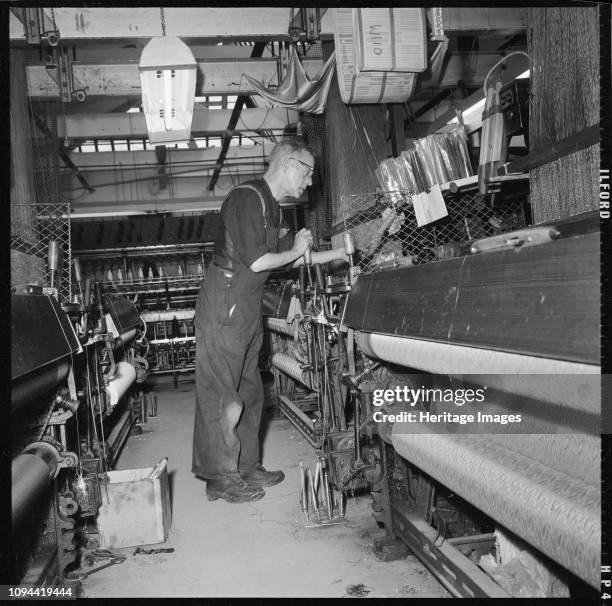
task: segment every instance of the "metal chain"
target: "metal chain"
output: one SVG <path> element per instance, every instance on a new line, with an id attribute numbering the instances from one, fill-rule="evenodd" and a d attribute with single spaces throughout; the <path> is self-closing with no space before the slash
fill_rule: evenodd
<path id="1" fill-rule="evenodd" d="M 160 13 L 162 32 L 162 36 L 166 36 L 166 25 L 164 8 L 160 6 Z"/>
<path id="2" fill-rule="evenodd" d="M 54 30 L 58 37 L 58 42 L 56 54 L 58 62 L 58 70 L 62 68 L 59 67 L 59 63 L 62 59 L 63 47 L 61 37 L 58 30 L 57 26 L 54 12 L 54 8 L 52 6 L 51 11 L 51 16 Z M 66 119 L 66 112 L 65 103 L 61 90 L 60 93 L 60 105 L 62 113 L 64 124 L 64 137 L 63 139 L 64 147 L 68 147 L 69 141 L 68 127 L 68 123 Z"/>

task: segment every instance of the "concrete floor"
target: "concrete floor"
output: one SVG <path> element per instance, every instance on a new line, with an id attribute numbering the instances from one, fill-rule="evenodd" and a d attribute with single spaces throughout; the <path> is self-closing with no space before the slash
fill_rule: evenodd
<path id="1" fill-rule="evenodd" d="M 190 473 L 194 402 L 193 375 L 181 375 L 177 390 L 169 377 L 155 379 L 159 415 L 142 425 L 143 433 L 129 438 L 116 467 L 122 469 L 154 466 L 164 455 L 168 457 L 172 499 L 172 526 L 166 543 L 150 546 L 176 549 L 173 553 L 134 555 L 134 548 L 115 549 L 128 557 L 125 561 L 92 574 L 83 581 L 84 597 L 346 597 L 349 586 L 363 585 L 368 597 L 451 597 L 412 554 L 406 559 L 388 563 L 376 561 L 371 549 L 374 539 L 385 535 L 372 517 L 369 495 L 348 499 L 345 524 L 307 529 L 298 501 L 300 458 L 314 469 L 314 451 L 286 419 L 273 417 L 269 420 L 262 463 L 269 469 L 284 469 L 286 481 L 267 489 L 264 499 L 250 504 L 230 504 L 220 500 L 209 502 L 205 496 L 205 483 Z"/>

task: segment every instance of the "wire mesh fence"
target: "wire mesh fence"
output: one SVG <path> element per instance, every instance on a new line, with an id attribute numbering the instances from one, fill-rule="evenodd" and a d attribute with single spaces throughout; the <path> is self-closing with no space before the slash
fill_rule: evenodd
<path id="1" fill-rule="evenodd" d="M 50 286 L 52 282 L 48 259 L 48 249 L 50 241 L 56 241 L 59 254 L 57 271 L 54 277 L 54 285 L 58 290 L 59 300 L 70 300 L 71 292 L 71 249 L 70 226 L 70 206 L 66 204 L 11 204 L 11 250 L 19 253 L 23 253 L 33 269 L 30 273 L 30 280 L 42 286 Z M 34 263 L 32 258 L 37 259 L 41 263 Z"/>
<path id="2" fill-rule="evenodd" d="M 501 206 L 493 208 L 486 204 L 476 189 L 445 198 L 448 215 L 432 223 L 418 227 L 412 203 L 412 193 L 405 191 L 392 191 L 344 195 L 341 199 L 341 227 L 352 235 L 358 253 L 356 265 L 362 273 L 395 267 L 433 262 L 453 255 L 454 246 L 460 243 L 508 232 L 527 226 L 527 221 L 521 198 L 506 202 Z"/>
<path id="3" fill-rule="evenodd" d="M 13 287 L 27 284 L 36 284 L 40 286 L 55 286 L 60 300 L 70 300 L 71 290 L 71 250 L 70 205 L 60 196 L 60 167 L 57 117 L 62 108 L 60 102 L 36 102 L 28 98 L 27 112 L 23 114 L 30 123 L 28 142 L 32 149 L 26 167 L 20 166 L 23 184 L 25 174 L 26 187 L 11 193 L 10 247 L 11 251 L 11 279 Z M 56 242 L 59 255 L 57 270 L 52 278 L 48 257 L 49 244 L 52 240 Z M 12 108 L 16 112 L 25 108 Z"/>

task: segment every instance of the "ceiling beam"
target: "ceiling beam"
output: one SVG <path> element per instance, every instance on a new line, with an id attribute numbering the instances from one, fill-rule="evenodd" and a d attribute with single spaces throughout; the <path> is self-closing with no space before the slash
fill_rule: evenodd
<path id="1" fill-rule="evenodd" d="M 199 73 L 196 88 L 196 96 L 223 94 L 257 95 L 257 93 L 241 75 L 245 73 L 258 80 L 273 86 L 278 86 L 277 59 L 272 57 L 246 60 L 198 60 Z M 86 88 L 87 96 L 116 96 L 137 98 L 141 95 L 140 82 L 137 62 L 123 63 L 95 63 L 85 64 L 73 62 L 73 76 Z M 476 86 L 481 85 L 487 72 L 504 54 L 499 52 L 454 52 L 448 54 L 439 81 L 432 77 L 430 68 L 418 77 L 416 95 L 431 88 L 454 88 L 460 80 L 467 86 Z M 59 93 L 57 85 L 47 72 L 44 66 L 27 66 L 28 94 L 35 98 L 57 97 Z M 312 79 L 323 65 L 320 58 L 305 58 L 303 64 L 307 75 Z"/>
<path id="2" fill-rule="evenodd" d="M 431 89 L 456 88 L 460 81 L 467 87 L 481 86 L 489 70 L 503 57 L 505 53 L 495 52 L 480 53 L 476 52 L 448 52 L 439 81 L 432 77 L 430 68 L 419 76 L 415 93 L 412 98 L 418 98 L 419 94 Z M 524 70 L 527 69 L 527 59 L 523 57 Z"/>
<path id="3" fill-rule="evenodd" d="M 81 114 L 58 116 L 58 137 L 72 139 L 114 139 L 149 138 L 144 114 L 139 112 L 132 113 Z M 241 117 L 234 131 L 238 133 L 250 133 L 257 130 L 284 130 L 288 124 L 299 122 L 299 115 L 298 111 L 281 108 L 254 108 L 243 110 Z M 193 111 L 192 136 L 207 135 L 221 135 L 225 133 L 232 110 L 211 110 L 202 109 Z"/>
<path id="4" fill-rule="evenodd" d="M 413 112 L 409 119 L 410 122 L 415 121 L 426 113 L 433 108 L 436 107 L 450 95 L 453 93 L 453 89 L 448 88 L 443 90 L 438 94 L 434 97 L 426 102 L 421 106 Z"/>
<path id="5" fill-rule="evenodd" d="M 83 63 L 100 63 L 100 57 L 104 57 L 104 61 L 111 63 L 124 63 L 134 61 L 138 62 L 145 46 L 149 39 L 143 39 L 136 42 L 127 42 L 123 40 L 103 41 L 83 41 L 74 44 L 75 54 L 74 60 Z M 193 56 L 201 60 L 223 60 L 236 59 L 248 60 L 251 54 L 252 45 L 241 45 L 228 41 L 218 44 L 213 43 L 203 44 L 196 43 L 187 39 L 188 44 Z M 263 56 L 268 57 L 274 56 L 268 49 Z"/>
<path id="6" fill-rule="evenodd" d="M 290 16 L 290 8 L 258 7 L 179 8 L 164 8 L 167 35 L 185 38 L 206 39 L 240 38 L 250 40 L 259 37 L 269 40 L 276 39 L 288 39 L 288 28 Z M 121 7 L 103 8 L 70 7 L 54 7 L 54 18 L 63 40 L 106 39 L 128 39 L 151 38 L 162 34 L 160 12 L 158 7 L 128 8 Z M 23 38 L 23 27 L 15 16 L 11 15 L 9 30 L 11 39 Z"/>
<path id="7" fill-rule="evenodd" d="M 214 191 L 209 191 L 208 187 L 213 171 L 213 166 L 208 169 L 196 164 L 185 167 L 171 166 L 167 171 L 169 186 L 164 189 L 160 188 L 157 166 L 151 165 L 145 168 L 137 168 L 129 165 L 119 166 L 113 171 L 89 171 L 84 168 L 93 192 L 86 191 L 73 174 L 65 171 L 61 176 L 61 186 L 62 198 L 70 202 L 71 213 L 122 213 L 126 211 L 131 213 L 160 212 L 183 210 L 218 210 L 224 198 L 232 187 L 243 181 L 262 175 L 265 169 L 262 163 L 243 164 L 239 167 L 227 166 L 219 178 Z M 309 196 L 305 193 L 297 200 L 288 197 L 280 201 L 282 206 L 307 202 Z"/>
<path id="8" fill-rule="evenodd" d="M 179 179 L 185 184 L 190 179 L 197 179 L 201 186 L 203 178 L 208 186 L 210 182 L 210 178 L 215 167 L 215 164 L 159 165 L 140 167 L 132 167 L 125 165 L 110 168 L 104 171 L 87 169 L 81 169 L 81 175 L 88 178 L 86 185 L 79 185 L 75 180 L 67 189 L 80 191 L 84 186 L 94 189 L 101 186 L 111 186 L 141 181 L 148 181 L 159 175 L 159 167 L 164 166 L 166 178 Z M 234 177 L 246 174 L 251 175 L 260 175 L 264 173 L 265 167 L 263 159 L 258 161 L 234 162 L 225 166 L 223 172 L 225 176 L 230 175 Z M 68 184 L 70 173 L 65 169 L 61 176 Z M 222 184 L 221 189 L 226 188 Z"/>
<path id="9" fill-rule="evenodd" d="M 202 179 L 198 189 L 182 187 L 182 196 L 169 195 L 167 189 L 160 192 L 154 192 L 143 187 L 138 192 L 139 196 L 123 195 L 123 190 L 121 186 L 116 189 L 112 188 L 101 188 L 94 194 L 85 194 L 70 202 L 71 214 L 84 215 L 98 215 L 119 216 L 127 214 L 138 214 L 170 212 L 207 211 L 218 211 L 232 185 L 231 181 L 222 178 L 219 183 L 228 188 L 224 191 L 219 187 L 216 193 L 205 192 L 206 182 Z M 280 202 L 281 207 L 291 206 L 308 203 L 308 197 L 305 192 L 299 199 L 287 198 Z M 125 191 L 136 191 L 126 186 Z M 233 184 L 237 184 L 236 178 Z"/>
<path id="10" fill-rule="evenodd" d="M 126 202 L 113 202 L 113 201 L 71 204 L 71 218 L 90 218 L 103 216 L 114 217 L 145 214 L 159 213 L 202 212 L 219 211 L 224 200 L 226 194 L 204 198 L 200 196 L 191 198 L 171 199 L 164 199 L 152 198 L 133 200 Z M 299 200 L 291 199 L 280 203 L 280 207 L 293 207 L 296 203 L 305 205 L 308 201 L 304 196 Z"/>
<path id="11" fill-rule="evenodd" d="M 209 190 L 214 190 L 216 182 L 224 163 L 226 155 L 228 150 L 244 105 L 248 102 L 249 95 L 242 94 L 237 97 L 234 107 L 232 111 L 226 131 L 222 139 L 221 149 L 217 160 L 215 170 L 210 180 L 208 187 Z M 252 52 L 251 58 L 260 58 L 265 50 L 265 43 L 259 42 L 254 45 Z"/>
<path id="12" fill-rule="evenodd" d="M 162 199 L 151 197 L 140 199 L 133 199 L 129 201 L 103 200 L 85 201 L 71 202 L 71 217 L 78 218 L 84 218 L 88 216 L 121 216 L 154 213 L 177 212 L 212 211 L 219 210 L 224 200 L 224 196 L 219 195 L 206 198 L 198 196 L 192 198 L 172 199 Z"/>
<path id="13" fill-rule="evenodd" d="M 527 29 L 528 23 L 528 6 L 517 6 L 509 8 L 489 8 L 479 7 L 475 8 L 465 7 L 442 7 L 442 14 L 443 26 L 445 33 L 480 32 L 486 32 L 495 30 L 502 31 L 507 35 Z"/>
<path id="14" fill-rule="evenodd" d="M 165 8 L 167 33 L 185 39 L 220 41 L 227 39 L 258 40 L 288 40 L 288 30 L 291 8 L 263 7 L 175 8 Z M 112 39 L 135 40 L 161 35 L 161 22 L 158 10 L 151 8 L 118 8 L 55 7 L 54 17 L 62 39 L 71 41 Z M 465 7 L 443 8 L 443 24 L 446 34 L 456 32 L 502 30 L 510 34 L 527 28 L 527 8 L 518 6 L 510 8 L 471 8 Z M 14 14 L 9 14 L 9 33 L 11 41 L 25 41 L 24 27 Z M 333 39 L 335 10 L 327 10 L 321 21 L 321 38 Z"/>
<path id="15" fill-rule="evenodd" d="M 117 112 L 125 112 L 130 108 L 140 104 L 133 98 L 128 97 L 110 96 L 106 97 L 98 96 L 93 97 L 86 97 L 85 102 L 71 103 L 65 103 L 63 106 L 63 112 L 67 114 L 102 113 Z"/>
<path id="16" fill-rule="evenodd" d="M 196 96 L 223 94 L 255 94 L 256 92 L 242 76 L 243 73 L 269 85 L 278 85 L 277 58 L 268 57 L 254 59 L 198 60 L 198 76 L 196 86 Z M 88 96 L 141 96 L 141 90 L 138 61 L 121 63 L 102 62 L 98 63 L 72 63 L 73 75 L 85 89 Z M 35 97 L 56 97 L 60 94 L 57 84 L 49 75 L 44 65 L 34 65 L 26 67 L 28 88 L 28 95 Z M 321 58 L 307 58 L 302 61 L 307 76 L 313 78 L 322 67 Z"/>
<path id="17" fill-rule="evenodd" d="M 138 151 L 117 151 L 84 153 L 74 152 L 69 154 L 70 159 L 80 170 L 88 172 L 113 170 L 133 167 L 150 168 L 158 166 L 155 150 L 140 150 Z M 212 147 L 195 150 L 166 149 L 166 165 L 172 167 L 188 166 L 191 164 L 212 165 L 216 162 L 219 152 L 219 147 Z M 272 149 L 273 143 L 264 142 L 264 144 L 249 147 L 231 146 L 228 151 L 226 157 L 226 162 L 253 162 L 262 163 Z"/>
<path id="18" fill-rule="evenodd" d="M 248 167 L 243 167 L 240 172 L 231 170 L 231 174 L 222 174 L 215 192 L 208 193 L 208 185 L 212 169 L 204 169 L 197 167 L 167 171 L 167 176 L 172 185 L 171 189 L 159 189 L 159 172 L 155 168 L 135 170 L 125 169 L 112 174 L 96 172 L 87 174 L 92 191 L 85 190 L 73 174 L 68 173 L 62 174 L 61 185 L 62 191 L 67 198 L 78 198 L 71 204 L 76 207 L 83 203 L 104 202 L 128 202 L 155 197 L 160 200 L 167 198 L 178 199 L 200 196 L 204 200 L 212 195 L 226 192 L 239 181 L 250 179 L 263 174 L 263 167 Z"/>

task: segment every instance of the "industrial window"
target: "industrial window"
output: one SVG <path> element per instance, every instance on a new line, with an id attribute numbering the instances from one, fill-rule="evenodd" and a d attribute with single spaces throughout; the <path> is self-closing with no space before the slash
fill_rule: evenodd
<path id="1" fill-rule="evenodd" d="M 195 103 L 205 107 L 210 110 L 219 109 L 233 109 L 237 99 L 237 95 L 207 95 L 203 96 L 195 96 Z"/>
<path id="2" fill-rule="evenodd" d="M 93 141 L 85 141 L 85 142 L 78 146 L 77 151 L 81 152 L 82 153 L 95 152 L 96 150 Z"/>
<path id="3" fill-rule="evenodd" d="M 91 140 L 85 140 L 73 150 L 80 153 L 90 153 L 112 151 L 141 151 L 149 148 L 148 139 L 130 139 L 108 140 L 95 139 Z M 217 136 L 194 136 L 191 141 L 199 148 L 220 147 L 222 143 L 221 137 Z M 249 147 L 256 145 L 256 143 L 252 138 L 238 134 L 231 138 L 230 146 Z M 189 149 L 189 144 L 186 142 L 178 144 L 172 144 L 167 146 L 174 149 Z"/>
<path id="4" fill-rule="evenodd" d="M 139 151 L 148 149 L 148 138 L 138 139 L 104 140 L 98 139 L 85 140 L 73 150 L 82 153 L 89 153 L 99 151 Z M 195 103 L 211 110 L 218 109 L 234 109 L 238 95 L 206 95 L 195 97 Z M 192 149 L 194 143 L 197 148 L 220 147 L 222 142 L 221 137 L 201 136 L 194 136 L 191 143 Z M 231 139 L 230 145 L 251 147 L 256 144 L 254 140 L 239 134 Z M 142 112 L 141 103 L 126 110 L 127 113 L 135 113 Z M 174 149 L 189 149 L 189 144 L 183 143 L 168 146 Z"/>
<path id="5" fill-rule="evenodd" d="M 222 109 L 223 107 L 223 100 L 222 96 L 218 95 L 219 96 L 208 96 L 207 99 L 208 105 L 208 109 Z"/>
<path id="6" fill-rule="evenodd" d="M 93 143 L 96 147 L 96 151 L 101 151 L 99 152 L 108 151 L 113 151 L 113 146 L 111 141 L 109 140 L 97 140 Z"/>

